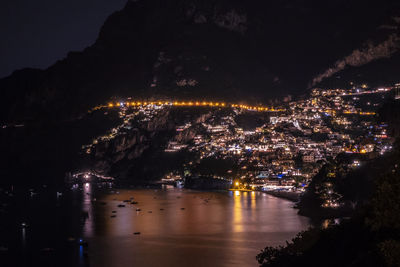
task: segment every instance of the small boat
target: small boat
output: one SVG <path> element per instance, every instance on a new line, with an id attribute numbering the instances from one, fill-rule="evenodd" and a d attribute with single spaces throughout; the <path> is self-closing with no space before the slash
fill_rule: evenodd
<path id="1" fill-rule="evenodd" d="M 136 211 L 141 211 L 141 209 L 139 208 L 137 208 Z"/>
<path id="2" fill-rule="evenodd" d="M 161 211 L 165 209 L 161 208 L 160 208 Z"/>
<path id="3" fill-rule="evenodd" d="M 139 203 L 135 201 L 131 201 L 130 204 L 137 204 Z"/>
<path id="4" fill-rule="evenodd" d="M 109 217 L 114 218 L 116 217 L 116 215 L 112 215 Z"/>
<path id="5" fill-rule="evenodd" d="M 136 235 L 140 235 L 142 233 L 140 232 L 135 232 L 132 234 Z"/>
<path id="6" fill-rule="evenodd" d="M 116 213 L 118 211 L 113 210 L 112 213 Z"/>
<path id="7" fill-rule="evenodd" d="M 185 210 L 185 208 L 181 208 L 181 210 Z"/>
<path id="8" fill-rule="evenodd" d="M 125 207 L 125 205 L 121 204 L 119 204 L 118 207 Z"/>

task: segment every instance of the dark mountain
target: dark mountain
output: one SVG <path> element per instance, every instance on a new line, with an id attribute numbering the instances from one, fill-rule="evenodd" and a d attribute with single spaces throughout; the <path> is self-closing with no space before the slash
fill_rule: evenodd
<path id="1" fill-rule="evenodd" d="M 46 70 L 27 69 L 14 72 L 11 76 L 0 80 L 0 95 L 3 103 L 0 109 L 0 121 L 11 121 L 42 118 L 70 119 L 84 112 L 94 105 L 104 103 L 112 98 L 131 96 L 137 98 L 219 99 L 260 103 L 289 94 L 304 92 L 313 77 L 322 72 L 339 59 L 347 55 L 371 38 L 383 38 L 389 34 L 384 24 L 391 21 L 399 8 L 395 1 L 348 1 L 342 0 L 325 2 L 308 0 L 261 1 L 217 0 L 139 0 L 128 1 L 125 7 L 108 18 L 103 26 L 95 43 L 81 52 L 72 52 L 64 59 L 57 62 Z"/>

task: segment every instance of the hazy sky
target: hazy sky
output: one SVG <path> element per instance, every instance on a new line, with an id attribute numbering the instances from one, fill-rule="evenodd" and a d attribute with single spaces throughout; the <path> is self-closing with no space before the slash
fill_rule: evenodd
<path id="1" fill-rule="evenodd" d="M 127 0 L 26 0 L 0 0 L 0 78 L 9 75 L 12 71 L 26 67 L 45 68 L 49 66 L 57 60 L 65 57 L 68 51 L 81 50 L 90 45 L 94 42 L 101 27 L 106 18 L 114 11 L 122 9 Z"/>

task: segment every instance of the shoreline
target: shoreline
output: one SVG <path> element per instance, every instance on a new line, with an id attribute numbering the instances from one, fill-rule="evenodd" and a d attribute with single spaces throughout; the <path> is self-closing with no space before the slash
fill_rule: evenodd
<path id="1" fill-rule="evenodd" d="M 295 203 L 299 201 L 301 193 L 294 192 L 280 191 L 263 191 L 259 190 L 243 189 L 230 189 L 227 191 L 231 191 L 250 192 L 259 192 L 264 193 L 280 198 L 288 200 Z"/>
<path id="2" fill-rule="evenodd" d="M 301 193 L 292 192 L 278 191 L 259 191 L 276 197 L 288 200 L 295 203 L 299 201 Z"/>

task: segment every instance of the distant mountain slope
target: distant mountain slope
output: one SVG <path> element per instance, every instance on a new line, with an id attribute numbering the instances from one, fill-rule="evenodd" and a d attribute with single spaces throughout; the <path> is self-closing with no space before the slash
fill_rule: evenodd
<path id="1" fill-rule="evenodd" d="M 33 119 L 49 117 L 69 119 L 80 114 L 93 105 L 106 102 L 112 97 L 132 97 L 218 99 L 257 102 L 263 102 L 288 94 L 295 94 L 305 89 L 313 77 L 334 62 L 359 47 L 371 36 L 388 34 L 378 29 L 396 11 L 397 3 L 390 1 L 348 1 L 342 0 L 325 3 L 308 0 L 263 1 L 215 0 L 206 1 L 194 0 L 138 0 L 128 2 L 123 9 L 111 15 L 104 24 L 96 42 L 82 52 L 73 52 L 44 71 L 28 69 L 14 72 L 11 76 L 0 80 L 0 94 L 3 104 L 0 108 L 0 121 Z"/>
<path id="2" fill-rule="evenodd" d="M 361 84 L 366 84 L 369 86 L 390 86 L 396 83 L 400 83 L 400 53 L 397 52 L 389 58 L 382 58 L 362 66 L 356 67 L 349 67 L 342 71 L 326 79 L 316 86 L 323 87 L 350 87 L 352 83 L 360 85 Z"/>

